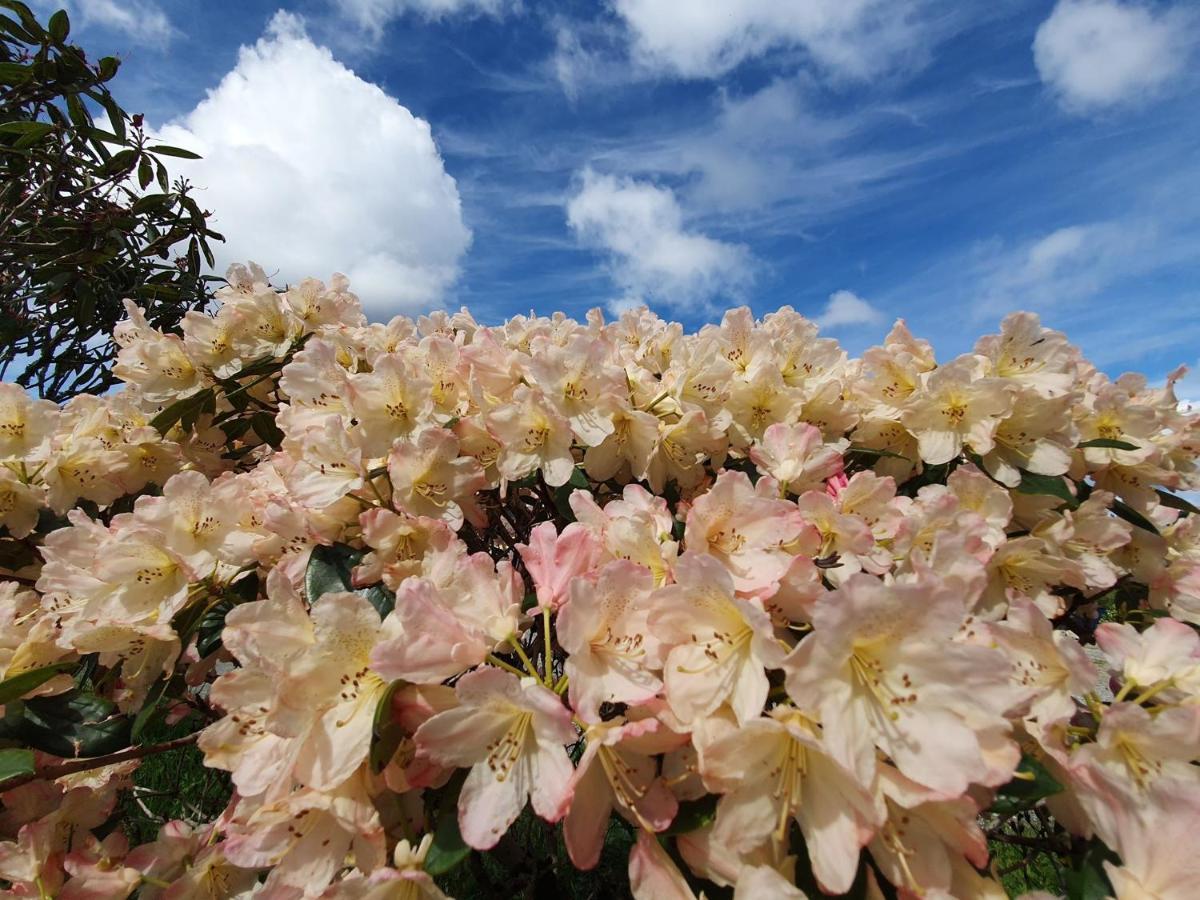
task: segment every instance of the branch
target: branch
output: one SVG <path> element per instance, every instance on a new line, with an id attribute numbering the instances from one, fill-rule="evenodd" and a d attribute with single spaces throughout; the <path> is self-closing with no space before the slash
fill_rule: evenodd
<path id="1" fill-rule="evenodd" d="M 16 777 L 0 783 L 0 789 L 7 791 L 36 780 L 53 779 L 131 760 L 166 752 L 195 743 L 201 733 L 200 731 L 159 744 L 133 747 L 103 756 L 77 760 L 44 767 L 33 773 Z"/>

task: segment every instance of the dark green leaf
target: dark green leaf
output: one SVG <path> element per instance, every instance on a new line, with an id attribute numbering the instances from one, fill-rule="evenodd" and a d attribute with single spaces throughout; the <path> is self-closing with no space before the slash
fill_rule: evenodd
<path id="1" fill-rule="evenodd" d="M 16 727 L 18 738 L 29 746 L 62 757 L 94 757 L 117 751 L 130 745 L 131 723 L 127 717 L 119 714 L 114 704 L 96 695 L 78 690 L 47 698 L 33 698 L 25 701 L 23 715 Z"/>
<path id="2" fill-rule="evenodd" d="M 522 600 L 521 607 L 523 612 L 527 612 L 539 603 L 538 602 L 536 592 L 530 592 L 525 594 Z"/>
<path id="3" fill-rule="evenodd" d="M 179 423 L 186 430 L 190 430 L 203 409 L 216 400 L 212 388 L 208 388 L 173 403 L 158 413 L 150 422 L 162 435 L 166 436 L 175 424 Z"/>
<path id="4" fill-rule="evenodd" d="M 853 453 L 866 458 L 894 458 L 907 461 L 911 461 L 908 457 L 887 449 L 872 448 L 854 445 L 853 444 L 844 451 L 848 454 Z"/>
<path id="5" fill-rule="evenodd" d="M 121 173 L 128 170 L 132 170 L 137 161 L 138 153 L 135 149 L 125 149 L 113 155 L 106 163 L 104 167 L 105 174 L 112 175 Z"/>
<path id="6" fill-rule="evenodd" d="M 390 683 L 376 706 L 373 723 L 373 738 L 370 750 L 369 761 L 373 772 L 380 773 L 394 755 L 401 742 L 406 735 L 402 725 L 394 720 L 392 713 L 392 699 L 396 691 L 404 684 L 398 680 Z"/>
<path id="7" fill-rule="evenodd" d="M 61 9 L 52 14 L 48 22 L 48 32 L 55 42 L 62 44 L 69 34 L 70 28 L 69 18 L 65 10 Z"/>
<path id="8" fill-rule="evenodd" d="M 1156 492 L 1162 505 L 1194 515 L 1200 515 L 1200 507 L 1196 506 L 1184 498 L 1159 489 Z"/>
<path id="9" fill-rule="evenodd" d="M 1106 448 L 1130 451 L 1141 449 L 1137 445 L 1124 441 L 1114 439 L 1098 438 L 1082 442 L 1077 446 L 1080 448 Z"/>
<path id="10" fill-rule="evenodd" d="M 171 677 L 164 674 L 153 684 L 142 707 L 134 719 L 131 730 L 131 741 L 136 743 L 144 730 L 150 723 L 171 682 Z"/>
<path id="11" fill-rule="evenodd" d="M 284 438 L 283 433 L 275 423 L 274 414 L 265 411 L 255 414 L 251 419 L 251 424 L 256 434 L 264 441 L 274 448 L 279 448 Z"/>
<path id="12" fill-rule="evenodd" d="M 0 750 L 0 787 L 6 780 L 26 775 L 32 775 L 35 771 L 33 750 L 19 748 Z"/>
<path id="13" fill-rule="evenodd" d="M 991 812 L 1006 815 L 1030 808 L 1042 799 L 1062 791 L 1064 786 L 1057 781 L 1035 757 L 1028 755 L 1023 755 L 1012 780 L 998 790 L 996 799 L 991 808 Z"/>
<path id="14" fill-rule="evenodd" d="M 1021 470 L 1021 481 L 1016 490 L 1021 493 L 1033 495 L 1047 495 L 1060 498 L 1072 509 L 1078 507 L 1078 501 L 1068 488 L 1066 479 L 1062 476 L 1052 476 L 1036 474 Z"/>
<path id="15" fill-rule="evenodd" d="M 118 70 L 120 65 L 119 59 L 109 56 L 100 58 L 97 65 L 100 76 L 104 80 L 109 80 L 114 77 Z"/>
<path id="16" fill-rule="evenodd" d="M 39 138 L 54 130 L 54 124 L 38 121 L 13 121 L 0 124 L 0 133 L 7 134 L 14 134 Z"/>
<path id="17" fill-rule="evenodd" d="M 1103 866 L 1104 861 L 1120 864 L 1119 857 L 1098 840 L 1094 839 L 1078 864 L 1070 871 L 1064 873 L 1067 900 L 1105 900 L 1113 895 L 1113 891 Z"/>
<path id="18" fill-rule="evenodd" d="M 143 189 L 147 188 L 153 179 L 153 169 L 149 157 L 143 156 L 138 165 L 138 176 L 139 186 Z"/>
<path id="19" fill-rule="evenodd" d="M 185 149 L 163 145 L 155 145 L 147 148 L 149 152 L 156 154 L 163 155 L 185 159 L 202 159 L 200 155 Z"/>
<path id="20" fill-rule="evenodd" d="M 72 669 L 76 666 L 77 661 L 73 660 L 54 664 L 26 671 L 6 679 L 0 683 L 0 706 L 20 698 L 27 693 L 39 687 L 57 674 Z"/>
<path id="21" fill-rule="evenodd" d="M 1116 515 L 1138 527 L 1155 534 L 1159 533 L 1155 525 L 1144 516 L 1119 498 L 1114 498 L 1111 509 Z"/>
<path id="22" fill-rule="evenodd" d="M 305 575 L 305 591 L 310 605 L 316 602 L 325 594 L 335 592 L 349 592 L 356 593 L 366 598 L 383 618 L 394 609 L 395 595 L 383 585 L 379 584 L 364 588 L 354 588 L 353 583 L 353 568 L 359 564 L 363 556 L 363 552 L 344 544 L 334 544 L 330 546 L 319 545 L 312 550 Z"/>
<path id="23" fill-rule="evenodd" d="M 465 860 L 471 854 L 471 849 L 462 838 L 459 828 L 457 814 L 457 801 L 466 773 L 458 773 L 448 784 L 439 804 L 437 820 L 433 841 L 425 860 L 425 870 L 432 876 L 437 877 L 448 873 Z"/>
<path id="24" fill-rule="evenodd" d="M 663 834 L 670 835 L 684 834 L 695 831 L 712 823 L 716 816 L 717 795 L 709 794 L 698 799 L 679 803 L 679 808 L 674 820 Z"/>
<path id="25" fill-rule="evenodd" d="M 0 84 L 10 84 L 10 85 L 22 83 L 32 75 L 32 67 L 27 64 L 21 64 L 9 62 L 0 63 Z"/>

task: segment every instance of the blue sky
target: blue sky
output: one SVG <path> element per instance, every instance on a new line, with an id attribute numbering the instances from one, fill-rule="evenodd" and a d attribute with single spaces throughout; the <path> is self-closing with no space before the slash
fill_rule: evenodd
<path id="1" fill-rule="evenodd" d="M 692 328 L 743 302 L 760 314 L 789 303 L 856 352 L 880 339 L 897 316 L 935 343 L 942 359 L 961 351 L 1013 308 L 1034 309 L 1112 374 L 1134 368 L 1155 377 L 1200 357 L 1200 13 L 1192 3 L 1119 0 L 1006 0 L 1002 3 L 929 0 L 759 0 L 683 4 L 676 0 L 540 3 L 533 0 L 70 0 L 76 32 L 85 49 L 124 58 L 115 93 L 169 139 L 205 153 L 205 162 L 173 169 L 191 177 L 229 238 L 222 260 L 253 258 L 284 280 L 346 270 L 374 316 L 464 304 L 487 322 L 523 311 L 582 313 L 641 301 Z"/>

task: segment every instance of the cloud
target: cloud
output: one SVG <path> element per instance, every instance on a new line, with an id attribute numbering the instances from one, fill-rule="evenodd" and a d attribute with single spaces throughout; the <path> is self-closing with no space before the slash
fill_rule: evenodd
<path id="1" fill-rule="evenodd" d="M 1092 297 L 1113 283 L 1161 262 L 1153 251 L 1158 240 L 1159 229 L 1154 222 L 1142 220 L 1125 220 L 1072 225 L 1058 229 L 1032 241 L 1010 248 L 993 245 L 980 248 L 976 269 L 980 285 L 978 311 L 981 316 L 990 318 L 1018 307 L 1046 310 L 1067 307 Z"/>
<path id="2" fill-rule="evenodd" d="M 1034 59 L 1040 77 L 1069 112 L 1084 113 L 1140 100 L 1164 88 L 1184 67 L 1195 39 L 1194 19 L 1180 7 L 1165 9 L 1115 0 L 1060 0 L 1048 19 L 1038 28 L 1033 45 Z"/>
<path id="3" fill-rule="evenodd" d="M 776 50 L 802 49 L 820 68 L 834 75 L 863 80 L 890 68 L 904 58 L 922 52 L 919 18 L 920 3 L 897 3 L 890 0 L 807 0 L 801 3 L 776 0 L 742 0 L 736 3 L 680 2 L 676 0 L 615 0 L 613 8 L 629 29 L 634 59 L 644 67 L 686 78 L 714 78 L 729 72 L 745 60 Z"/>
<path id="4" fill-rule="evenodd" d="M 35 0 L 33 7 L 49 12 L 65 8 L 75 24 L 85 28 L 97 26 L 121 32 L 141 44 L 165 46 L 176 33 L 164 11 L 152 0 L 73 0 Z"/>
<path id="5" fill-rule="evenodd" d="M 363 29 L 378 37 L 389 22 L 410 12 L 430 20 L 435 20 L 456 14 L 501 16 L 520 6 L 519 0 L 330 0 L 340 12 Z"/>
<path id="6" fill-rule="evenodd" d="M 706 304 L 723 295 L 739 296 L 752 282 L 751 257 L 746 247 L 717 240 L 685 229 L 681 210 L 672 190 L 646 182 L 600 174 L 586 168 L 581 174 L 579 190 L 566 202 L 567 222 L 581 243 L 609 254 L 612 277 L 626 293 L 620 304 L 628 307 L 630 298 L 642 297 L 671 305 Z"/>
<path id="7" fill-rule="evenodd" d="M 252 259 L 290 283 L 310 274 L 325 278 L 335 270 L 347 273 L 357 294 L 378 314 L 421 308 L 435 302 L 457 277 L 459 262 L 470 242 L 455 181 L 447 174 L 428 125 L 376 86 L 361 79 L 307 37 L 301 19 L 279 11 L 254 47 L 242 47 L 236 65 L 193 111 L 158 131 L 162 141 L 202 153 L 203 160 L 172 165 L 172 172 L 192 180 L 199 204 L 213 211 L 212 226 L 226 236 L 226 244 L 214 244 L 220 272 L 229 262 Z"/>
<path id="8" fill-rule="evenodd" d="M 846 326 L 877 324 L 884 320 L 884 314 L 867 301 L 847 290 L 839 290 L 831 295 L 825 309 L 814 321 L 821 329 L 829 329 Z"/>

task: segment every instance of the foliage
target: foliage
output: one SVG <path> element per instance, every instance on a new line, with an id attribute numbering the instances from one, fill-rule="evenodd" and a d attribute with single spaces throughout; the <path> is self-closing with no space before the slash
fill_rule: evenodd
<path id="1" fill-rule="evenodd" d="M 134 297 L 157 328 L 174 329 L 185 312 L 208 302 L 204 265 L 213 261 L 208 242 L 218 238 L 184 180 L 170 181 L 164 157 L 197 158 L 191 151 L 155 144 L 144 132 L 142 116 L 125 113 L 108 89 L 120 66 L 113 56 L 91 63 L 79 47 L 68 42 L 70 26 L 66 11 L 56 12 L 45 26 L 18 0 L 1 0 L 0 19 L 0 377 L 8 377 L 50 399 L 63 400 L 82 392 L 100 393 L 114 382 L 110 363 L 116 351 L 109 334 L 124 314 L 122 300 Z"/>

